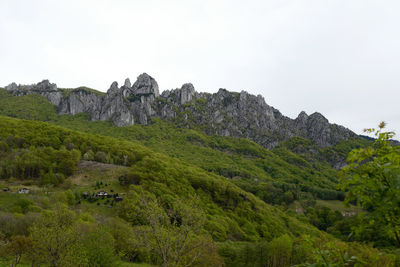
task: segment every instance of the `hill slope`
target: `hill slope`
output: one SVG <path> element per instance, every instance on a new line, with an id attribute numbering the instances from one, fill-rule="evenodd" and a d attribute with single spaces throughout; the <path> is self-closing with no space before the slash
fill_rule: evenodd
<path id="1" fill-rule="evenodd" d="M 114 231 L 125 229 L 124 235 L 130 235 L 130 226 L 137 231 L 142 231 L 153 225 L 151 220 L 146 223 L 146 217 L 142 217 L 151 206 L 140 207 L 154 198 L 165 214 L 171 216 L 169 210 L 180 203 L 189 203 L 195 199 L 197 214 L 192 216 L 204 216 L 203 232 L 191 233 L 191 243 L 211 235 L 213 240 L 219 242 L 219 253 L 212 252 L 212 243 L 206 246 L 208 255 L 195 262 L 200 266 L 207 265 L 220 265 L 218 253 L 229 266 L 257 265 L 279 260 L 281 267 L 314 259 L 313 249 L 309 249 L 310 244 L 318 250 L 320 242 L 328 245 L 327 250 L 340 245 L 344 252 L 362 257 L 371 266 L 390 266 L 393 262 L 384 255 L 377 257 L 368 256 L 378 253 L 376 250 L 355 244 L 350 246 L 339 242 L 319 231 L 305 222 L 300 221 L 276 208 L 270 206 L 252 194 L 244 191 L 227 179 L 176 159 L 155 152 L 137 143 L 109 137 L 78 132 L 42 122 L 23 120 L 0 116 L 0 176 L 3 182 L 12 192 L 20 187 L 19 183 L 24 184 L 32 191 L 27 195 L 4 192 L 0 193 L 0 231 L 11 238 L 21 229 L 38 244 L 37 249 L 41 249 L 41 242 L 46 242 L 46 235 L 42 236 L 38 230 L 51 234 L 51 224 L 41 229 L 41 220 L 57 220 L 58 216 L 79 217 L 78 221 L 67 225 L 63 221 L 60 227 L 73 227 L 69 231 L 84 231 L 78 241 L 67 241 L 72 250 L 76 244 L 82 247 L 76 262 L 86 258 L 89 262 L 95 262 L 97 258 L 92 258 L 91 253 L 100 249 L 104 249 L 101 256 L 111 264 L 106 266 L 116 266 L 112 254 L 114 250 L 126 253 L 123 259 L 140 260 L 148 262 L 159 263 L 155 251 L 138 251 L 135 245 L 121 246 L 122 242 L 128 242 Z M 111 201 L 107 198 L 95 197 L 92 193 L 100 190 L 116 193 L 123 197 L 120 202 Z M 177 217 L 181 219 L 179 226 L 169 226 L 178 236 L 185 221 L 184 217 Z M 3 218 L 9 221 L 19 221 L 13 225 L 23 228 L 4 228 Z M 93 233 L 93 238 L 99 238 L 95 233 L 101 234 L 103 242 L 87 243 Z M 270 250 L 267 255 L 255 257 L 261 248 L 261 253 L 267 246 Z M 69 204 L 69 211 L 58 207 L 59 202 Z M 145 257 L 146 253 L 154 253 L 152 260 Z M 24 227 L 20 220 L 31 222 Z M 108 243 L 105 238 L 110 238 L 115 243 Z M 13 218 L 12 212 L 22 214 Z M 168 238 L 164 241 L 175 242 L 173 238 Z M 54 214 L 54 217 L 46 217 L 46 214 Z M 332 254 L 332 260 L 340 256 Z M 80 158 L 91 161 L 80 161 Z M 52 184 L 58 187 L 47 187 Z M 104 247 L 107 243 L 110 247 Z M 179 209 L 181 215 L 183 210 Z"/>
<path id="2" fill-rule="evenodd" d="M 219 229 L 208 229 L 217 236 L 222 236 L 222 240 L 226 240 L 228 234 L 242 240 L 257 240 L 262 237 L 269 239 L 286 233 L 317 232 L 311 228 L 289 217 L 275 208 L 269 206 L 236 186 L 227 179 L 207 172 L 179 161 L 154 152 L 138 144 L 108 137 L 85 134 L 46 124 L 46 123 L 13 119 L 0 116 L 0 135 L 2 146 L 12 150 L 2 157 L 2 172 L 0 176 L 4 179 L 13 177 L 21 179 L 32 179 L 42 183 L 47 183 L 41 180 L 49 173 L 57 171 L 66 175 L 71 175 L 66 164 L 76 162 L 82 154 L 83 159 L 93 153 L 97 160 L 111 162 L 115 164 L 129 166 L 136 172 L 136 184 L 146 190 L 150 190 L 159 197 L 170 195 L 174 198 L 196 195 L 202 196 L 201 205 L 209 215 L 207 225 L 219 224 Z M 48 154 L 49 163 L 60 165 L 53 169 L 48 169 L 47 162 L 31 163 L 30 158 L 42 157 L 44 152 Z M 57 153 L 62 153 L 63 157 L 59 158 Z M 106 159 L 100 158 L 104 154 Z M 66 147 L 73 148 L 69 151 Z M 55 153 L 54 158 L 50 157 Z"/>
<path id="3" fill-rule="evenodd" d="M 176 122 L 154 119 L 151 125 L 136 125 L 125 127 L 115 127 L 111 122 L 98 122 L 89 120 L 88 115 L 80 114 L 74 116 L 68 115 L 57 116 L 53 106 L 43 98 L 36 94 L 31 94 L 17 97 L 0 90 L 7 97 L 1 98 L 3 109 L 9 110 L 9 112 L 0 111 L 1 114 L 24 118 L 32 118 L 31 113 L 26 111 L 20 113 L 21 107 L 35 107 L 42 112 L 33 119 L 44 120 L 50 118 L 50 122 L 76 130 L 122 138 L 126 140 L 138 142 L 154 150 L 197 166 L 207 171 L 227 177 L 242 188 L 257 195 L 266 202 L 277 204 L 284 202 L 284 193 L 288 191 L 294 194 L 294 199 L 300 199 L 317 197 L 323 199 L 343 199 L 343 193 L 336 191 L 336 171 L 333 167 L 341 167 L 348 152 L 353 148 L 368 144 L 364 139 L 357 138 L 343 141 L 332 147 L 321 148 L 309 141 L 301 138 L 292 138 L 272 150 L 268 150 L 253 142 L 243 138 L 235 138 L 205 135 L 200 129 L 187 129 Z"/>
<path id="4" fill-rule="evenodd" d="M 127 127 L 116 127 L 109 121 L 102 122 L 88 121 L 88 114 L 66 115 L 58 116 L 55 107 L 42 96 L 37 94 L 14 96 L 0 88 L 0 114 L 44 121 L 85 132 L 77 132 L 33 121 L 24 121 L 0 117 L 1 176 L 4 181 L 3 185 L 15 190 L 21 187 L 20 182 L 33 189 L 37 196 L 27 198 L 34 203 L 27 206 L 12 194 L 1 195 L 8 204 L 0 204 L 2 211 L 27 213 L 24 218 L 34 210 L 51 208 L 42 204 L 48 196 L 40 192 L 50 184 L 56 185 L 54 191 L 68 196 L 68 190 L 72 191 L 78 201 L 70 203 L 72 209 L 107 218 L 118 216 L 131 223 L 132 203 L 136 203 L 135 196 L 154 196 L 165 208 L 179 201 L 197 198 L 199 209 L 207 216 L 203 228 L 214 240 L 219 242 L 219 254 L 223 256 L 226 264 L 233 266 L 249 265 L 249 255 L 263 250 L 263 246 L 286 242 L 306 245 L 303 235 L 308 233 L 315 242 L 325 236 L 306 222 L 302 222 L 276 208 L 264 203 L 279 204 L 306 198 L 339 199 L 344 195 L 335 190 L 336 170 L 331 167 L 341 163 L 350 148 L 366 145 L 365 141 L 357 138 L 341 142 L 334 146 L 322 148 L 303 138 L 290 138 L 272 150 L 268 150 L 253 142 L 246 139 L 205 135 L 201 129 L 185 129 L 179 121 L 166 121 L 154 119 L 151 125 L 135 125 Z M 111 190 L 125 196 L 124 200 L 114 208 L 109 209 L 110 201 L 84 198 L 86 192 L 94 193 L 99 190 Z M 370 250 L 365 247 L 351 247 L 341 244 L 352 256 Z M 291 264 L 303 262 L 312 258 L 312 250 L 307 250 L 308 256 L 290 260 Z M 253 256 L 253 260 L 262 264 L 271 256 L 265 255 L 266 259 Z M 371 265 L 378 264 L 381 259 L 368 259 Z M 95 165 L 93 161 L 107 163 L 112 165 Z M 338 242 L 330 238 L 323 243 Z M 86 160 L 77 166 L 80 159 Z"/>

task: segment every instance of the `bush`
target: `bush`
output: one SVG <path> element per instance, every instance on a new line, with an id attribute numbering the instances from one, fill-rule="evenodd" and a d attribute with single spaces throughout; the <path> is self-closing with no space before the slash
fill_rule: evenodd
<path id="1" fill-rule="evenodd" d="M 271 241 L 268 246 L 269 251 L 268 252 L 268 260 L 269 266 L 274 267 L 278 267 L 291 266 L 292 260 L 292 244 L 293 242 L 291 238 L 286 234 L 282 236 Z"/>
<path id="2" fill-rule="evenodd" d="M 95 161 L 103 163 L 107 163 L 107 154 L 101 151 L 97 151 L 94 157 L 94 159 Z"/>

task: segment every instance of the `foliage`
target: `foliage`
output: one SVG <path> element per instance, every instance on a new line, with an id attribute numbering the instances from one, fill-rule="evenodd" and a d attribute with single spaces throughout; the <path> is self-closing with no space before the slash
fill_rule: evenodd
<path id="1" fill-rule="evenodd" d="M 288 266 L 291 265 L 292 259 L 291 260 L 292 254 L 292 245 L 293 241 L 288 235 L 284 235 L 280 237 L 275 239 L 270 242 L 268 247 L 269 251 L 268 254 L 268 258 L 269 266 L 274 267 L 284 266 Z"/>
<path id="2" fill-rule="evenodd" d="M 204 215 L 198 207 L 195 200 L 191 200 L 184 202 L 179 200 L 168 203 L 163 202 L 165 207 L 150 194 L 139 195 L 134 193 L 125 201 L 125 205 L 120 207 L 119 213 L 130 221 L 135 225 L 134 229 L 135 235 L 140 247 L 146 248 L 149 254 L 153 254 L 157 258 L 156 262 L 163 266 L 187 266 L 196 265 L 201 260 L 205 262 L 204 258 L 207 253 L 211 255 L 217 253 L 209 248 L 213 247 L 212 241 L 206 233 L 202 230 L 205 218 Z M 211 266 L 217 266 L 221 264 L 221 261 L 215 256 Z M 135 210 L 131 213 L 134 206 Z"/>
<path id="3" fill-rule="evenodd" d="M 308 219 L 309 219 L 310 223 L 317 227 L 319 229 L 325 231 L 330 227 L 331 227 L 337 222 L 343 219 L 343 218 L 342 214 L 338 211 L 334 211 L 331 209 L 327 207 L 320 207 L 314 208 L 310 207 L 306 210 L 305 214 Z"/>
<path id="4" fill-rule="evenodd" d="M 336 190 L 336 170 L 332 168 L 332 164 L 336 164 L 338 160 L 343 162 L 347 152 L 352 148 L 363 146 L 369 142 L 360 138 L 339 143 L 336 147 L 321 149 L 304 139 L 295 137 L 281 144 L 274 150 L 270 151 L 253 142 L 243 138 L 235 138 L 205 135 L 200 128 L 192 124 L 193 129 L 187 129 L 171 122 L 155 119 L 151 120 L 153 124 L 145 126 L 139 125 L 124 127 L 116 127 L 109 122 L 90 121 L 86 114 L 57 116 L 55 110 L 47 113 L 54 118 L 50 122 L 69 128 L 90 133 L 98 133 L 140 143 L 153 150 L 181 160 L 210 172 L 227 177 L 243 189 L 257 195 L 268 203 L 280 205 L 287 202 L 275 192 L 283 191 L 282 194 L 289 190 L 293 195 L 294 199 L 302 198 L 304 194 L 321 199 L 334 199 L 343 200 L 343 193 Z M 84 159 L 93 160 L 96 153 L 100 161 L 109 163 L 104 151 L 100 152 L 88 150 L 81 154 Z M 270 183 L 272 192 L 263 197 L 264 183 Z M 14 111 L 16 117 L 27 118 L 23 112 Z M 16 102 L 19 97 L 12 96 L 8 102 Z"/>
<path id="5" fill-rule="evenodd" d="M 261 202 L 254 196 L 242 190 L 230 181 L 224 178 L 171 158 L 155 153 L 139 144 L 102 136 L 80 133 L 40 122 L 26 121 L 0 117 L 0 138 L 6 138 L 11 135 L 18 140 L 23 139 L 24 146 L 40 150 L 42 146 L 48 146 L 57 151 L 63 151 L 63 153 L 78 151 L 82 154 L 89 150 L 96 151 L 106 151 L 109 158 L 108 163 L 132 166 L 131 172 L 135 173 L 139 182 L 139 186 L 145 190 L 151 192 L 157 197 L 185 198 L 198 194 L 201 208 L 207 215 L 207 220 L 204 226 L 211 234 L 213 238 L 218 238 L 222 241 L 228 238 L 234 240 L 257 240 L 262 236 L 269 239 L 284 233 L 305 231 L 311 233 L 316 230 L 291 218 L 287 218 L 285 214 L 276 209 Z M 70 151 L 62 149 L 65 143 L 74 143 L 74 149 Z"/>
<path id="6" fill-rule="evenodd" d="M 6 257 L 10 257 L 11 259 L 11 265 L 12 267 L 17 266 L 20 262 L 23 255 L 27 255 L 28 254 L 33 250 L 34 246 L 34 244 L 31 238 L 26 236 L 16 235 L 18 236 L 13 236 L 9 242 L 5 244 L 1 251 L 1 254 Z"/>
<path id="7" fill-rule="evenodd" d="M 0 151 L 0 178 L 4 179 L 12 177 L 23 179 L 33 179 L 42 178 L 40 182 L 45 183 L 58 184 L 62 182 L 64 177 L 72 174 L 76 168 L 76 164 L 80 159 L 80 152 L 74 149 L 70 151 L 66 150 L 65 147 L 61 147 L 57 150 L 49 146 L 45 147 L 30 147 L 23 138 L 19 139 L 11 135 L 10 135 L 2 141 L 0 141 L 8 147 L 7 151 L 2 153 Z"/>
<path id="8" fill-rule="evenodd" d="M 91 133 L 101 132 L 102 134 L 140 143 L 153 150 L 181 160 L 210 172 L 229 178 L 237 185 L 249 192 L 256 194 L 264 191 L 263 184 L 270 183 L 272 191 L 283 191 L 282 195 L 289 190 L 293 193 L 295 198 L 303 193 L 310 193 L 313 197 L 325 199 L 343 199 L 343 193 L 336 190 L 336 171 L 321 157 L 313 156 L 313 164 L 307 163 L 311 160 L 305 155 L 295 153 L 285 148 L 278 148 L 270 151 L 253 142 L 243 138 L 235 138 L 215 136 L 210 136 L 194 129 L 177 128 L 173 123 L 155 119 L 153 124 L 145 126 L 141 125 L 136 125 L 125 127 L 114 127 L 111 123 L 88 121 L 87 115 L 79 114 L 74 116 L 68 115 L 59 116 L 55 123 L 62 126 Z M 273 204 L 280 204 L 286 200 L 280 198 L 259 195 L 265 202 Z"/>
<path id="9" fill-rule="evenodd" d="M 15 191 L 23 185 L 31 189 L 31 194 L 0 193 L 0 237 L 2 248 L 20 235 L 25 241 L 32 240 L 35 248 L 25 253 L 24 246 L 16 246 L 16 252 L 3 253 L 0 258 L 9 264 L 17 258 L 23 264 L 91 266 L 117 266 L 124 259 L 123 266 L 141 262 L 169 265 L 220 266 L 287 266 L 306 263 L 319 264 L 325 256 L 334 264 L 352 264 L 364 262 L 369 266 L 393 266 L 393 259 L 386 254 L 361 244 L 341 242 L 313 227 L 310 223 L 347 241 L 353 226 L 360 224 L 358 217 L 342 219 L 336 211 L 314 206 L 315 198 L 343 200 L 344 192 L 336 190 L 336 171 L 331 165 L 353 148 L 365 147 L 366 142 L 355 139 L 330 148 L 318 149 L 310 142 L 300 138 L 291 139 L 272 150 L 267 150 L 250 140 L 207 135 L 197 129 L 176 128 L 176 124 L 159 120 L 148 126 L 115 127 L 109 122 L 90 122 L 84 114 L 59 116 L 49 108 L 36 120 L 50 120 L 61 127 L 35 121 L 18 120 L 0 116 L 0 160 L 1 185 Z M 349 240 L 367 241 L 373 238 L 380 228 L 369 226 L 352 235 Z M 287 211 L 296 203 L 307 203 L 306 216 Z M 94 195 L 101 189 L 122 197 L 120 203 L 110 198 L 99 198 Z M 13 116 L 29 118 L 23 110 L 11 108 Z M 34 97 L 26 96 L 27 106 L 32 105 Z M 10 104 L 20 97 L 7 96 Z M 84 165 L 92 166 L 93 170 L 84 169 Z"/>
<path id="10" fill-rule="evenodd" d="M 117 255 L 126 260 L 131 261 L 136 261 L 142 252 L 139 247 L 139 245 L 134 235 L 133 229 L 130 223 L 120 218 L 116 217 L 110 217 L 112 218 L 107 218 L 106 223 L 106 227 L 108 232 L 113 236 L 114 242 L 114 249 Z"/>
<path id="11" fill-rule="evenodd" d="M 57 116 L 56 111 L 56 107 L 51 104 L 47 99 L 37 94 L 33 94 L 21 96 L 17 97 L 12 95 L 8 92 L 0 88 L 0 114 L 12 117 L 23 118 L 27 119 L 36 120 L 47 121 L 56 119 Z"/>
<path id="12" fill-rule="evenodd" d="M 72 89 L 68 88 L 69 89 L 63 88 L 59 88 L 59 89 L 63 94 L 64 97 L 69 97 L 69 95 L 73 92 L 82 92 L 95 94 L 101 97 L 104 97 L 105 95 L 105 93 L 100 91 L 83 86 L 80 87 Z"/>
<path id="13" fill-rule="evenodd" d="M 257 267 L 266 266 L 312 266 L 317 267 L 338 266 L 342 267 L 347 266 L 395 266 L 395 260 L 393 255 L 387 255 L 373 248 L 355 243 L 347 243 L 335 240 L 330 240 L 325 237 L 315 238 L 308 235 L 303 235 L 294 239 L 286 235 L 283 235 L 268 242 L 264 240 L 258 242 L 248 243 L 240 243 L 224 242 L 219 244 L 220 253 L 225 259 L 227 266 L 253 266 Z"/>
<path id="14" fill-rule="evenodd" d="M 61 206 L 54 212 L 52 212 L 44 216 L 36 223 L 32 227 L 30 231 L 32 239 L 34 243 L 33 258 L 35 263 L 48 263 L 52 266 L 80 266 L 87 265 L 87 259 L 84 254 L 82 249 L 82 245 L 79 241 L 80 236 L 75 226 L 74 228 L 74 213 Z"/>
<path id="15" fill-rule="evenodd" d="M 89 266 L 96 266 L 113 267 L 116 260 L 116 257 L 114 251 L 114 239 L 112 235 L 107 230 L 100 226 L 99 227 L 95 227 L 91 225 L 81 225 L 80 229 L 82 233 L 81 238 L 84 249 L 85 255 L 87 258 Z"/>
<path id="16" fill-rule="evenodd" d="M 390 233 L 396 239 L 398 247 L 400 244 L 400 201 L 399 197 L 400 193 L 400 147 L 392 145 L 390 139 L 394 136 L 394 132 L 383 132 L 386 123 L 381 123 L 378 130 L 368 129 L 367 131 L 376 135 L 377 139 L 372 146 L 365 148 L 353 150 L 349 155 L 348 160 L 349 165 L 345 167 L 341 175 L 340 186 L 343 190 L 348 190 L 346 202 L 355 201 L 367 211 L 362 214 L 367 220 L 368 224 L 360 224 L 361 229 L 369 225 L 377 225 Z"/>

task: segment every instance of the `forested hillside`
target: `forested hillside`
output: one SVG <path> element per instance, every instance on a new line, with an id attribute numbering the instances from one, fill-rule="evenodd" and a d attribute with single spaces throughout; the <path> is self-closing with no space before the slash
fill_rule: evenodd
<path id="1" fill-rule="evenodd" d="M 3 109 L 2 114 L 20 118 L 33 119 L 50 122 L 65 127 L 81 131 L 115 137 L 137 142 L 154 150 L 182 160 L 212 172 L 228 178 L 239 185 L 254 193 L 265 190 L 256 188 L 269 183 L 277 190 L 291 191 L 295 196 L 301 194 L 322 199 L 332 200 L 336 199 L 343 200 L 343 193 L 336 190 L 337 177 L 335 168 L 340 167 L 344 162 L 348 152 L 355 148 L 367 145 L 368 141 L 361 138 L 356 138 L 344 141 L 333 147 L 321 148 L 315 145 L 311 141 L 297 137 L 285 142 L 272 150 L 268 150 L 255 143 L 244 138 L 237 138 L 223 137 L 215 135 L 211 136 L 204 134 L 199 128 L 189 129 L 181 127 L 177 123 L 156 119 L 150 126 L 136 125 L 125 127 L 114 127 L 111 122 L 91 122 L 86 114 L 80 114 L 73 116 L 65 115 L 57 116 L 54 106 L 37 95 L 28 95 L 16 97 L 3 91 Z M 17 108 L 23 106 L 25 111 L 35 110 L 40 112 L 29 112 L 25 114 Z M 275 200 L 275 204 L 280 204 L 281 199 L 271 198 Z"/>
<path id="2" fill-rule="evenodd" d="M 150 264 L 169 266 L 266 266 L 289 266 L 297 264 L 323 266 L 353 266 L 357 264 L 368 266 L 394 266 L 396 259 L 392 252 L 383 252 L 364 244 L 344 241 L 374 241 L 377 246 L 390 247 L 394 245 L 393 237 L 372 227 L 354 233 L 352 226 L 357 225 L 357 208 L 350 206 L 349 211 L 342 203 L 346 193 L 337 188 L 337 170 L 352 149 L 368 146 L 372 142 L 361 138 L 350 139 L 323 149 L 307 139 L 295 137 L 269 150 L 247 139 L 207 135 L 199 128 L 179 127 L 179 122 L 154 119 L 151 124 L 116 127 L 110 122 L 89 121 L 87 114 L 58 115 L 54 106 L 43 97 L 35 94 L 14 96 L 0 89 L 0 115 L 0 141 L 0 176 L 3 190 L 0 194 L 0 206 L 1 256 L 4 264 L 67 266 L 143 266 Z M 27 194 L 18 191 L 24 188 L 28 190 Z M 345 215 L 345 210 L 353 216 Z"/>

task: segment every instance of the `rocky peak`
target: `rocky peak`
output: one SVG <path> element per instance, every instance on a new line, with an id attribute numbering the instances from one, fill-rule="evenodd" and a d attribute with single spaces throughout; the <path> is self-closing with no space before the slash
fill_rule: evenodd
<path id="1" fill-rule="evenodd" d="M 42 80 L 42 81 L 36 84 L 26 85 L 22 85 L 20 84 L 18 85 L 14 82 L 5 87 L 5 90 L 12 91 L 19 91 L 17 90 L 26 91 L 34 90 L 45 91 L 57 91 L 57 85 L 54 83 L 50 83 L 49 80 Z"/>
<path id="2" fill-rule="evenodd" d="M 113 93 L 117 93 L 119 91 L 118 82 L 114 81 L 110 86 L 110 87 L 107 92 L 107 94 Z"/>
<path id="3" fill-rule="evenodd" d="M 155 98 L 159 96 L 159 90 L 158 85 L 154 78 L 147 74 L 148 73 L 144 73 L 138 76 L 136 81 L 133 85 L 132 88 L 135 94 L 138 95 L 147 95 L 154 94 Z"/>
<path id="4" fill-rule="evenodd" d="M 245 91 L 241 91 L 239 97 L 240 95 L 240 101 L 245 101 L 249 95 L 249 93 Z"/>
<path id="5" fill-rule="evenodd" d="M 223 88 L 219 88 L 218 92 L 215 94 L 218 96 L 225 96 L 229 94 L 230 93 L 227 89 Z"/>
<path id="6" fill-rule="evenodd" d="M 13 91 L 18 89 L 18 85 L 14 82 L 13 82 L 8 85 L 4 87 L 4 89 L 9 91 Z"/>
<path id="7" fill-rule="evenodd" d="M 322 114 L 318 112 L 315 112 L 309 116 L 309 120 L 312 121 L 316 122 L 317 123 L 329 124 L 329 122 Z"/>
<path id="8" fill-rule="evenodd" d="M 131 83 L 129 78 L 126 78 L 124 84 L 124 86 L 130 88 L 131 87 Z"/>
<path id="9" fill-rule="evenodd" d="M 257 94 L 257 100 L 260 105 L 262 105 L 266 104 L 265 100 L 263 96 L 259 94 L 258 96 Z"/>
<path id="10" fill-rule="evenodd" d="M 226 103 L 230 102 L 229 99 L 231 99 L 233 95 L 232 94 L 232 93 L 227 90 L 223 88 L 220 88 L 217 93 L 213 94 L 213 98 L 211 100 L 214 102 L 221 102 L 225 99 L 227 99 L 228 101 L 223 102 Z"/>
<path id="11" fill-rule="evenodd" d="M 180 90 L 180 101 L 181 105 L 182 105 L 193 100 L 194 95 L 195 97 L 196 92 L 193 85 L 190 83 L 187 83 L 183 84 Z"/>
<path id="12" fill-rule="evenodd" d="M 55 91 L 57 90 L 57 85 L 54 83 L 50 83 L 49 80 L 44 80 L 41 82 L 37 83 L 34 87 L 40 90 L 44 90 Z"/>
<path id="13" fill-rule="evenodd" d="M 332 145 L 337 143 L 343 140 L 356 136 L 356 134 L 342 126 L 334 124 L 330 124 L 328 120 L 321 114 L 317 112 L 315 112 L 308 117 L 306 125 L 307 135 L 306 133 L 307 138 L 315 142 L 319 146 L 324 147 Z"/>
<path id="14" fill-rule="evenodd" d="M 196 92 L 194 86 L 190 83 L 184 83 L 180 89 L 163 91 L 159 100 L 159 90 L 157 82 L 149 75 L 143 72 L 131 87 L 130 79 L 126 79 L 123 86 L 119 88 L 117 82 L 113 82 L 104 97 L 92 91 L 72 90 L 66 95 L 63 90 L 57 90 L 57 86 L 46 80 L 34 85 L 18 85 L 14 82 L 4 88 L 15 95 L 23 95 L 33 93 L 38 93 L 47 98 L 52 104 L 56 105 L 60 114 L 75 114 L 83 112 L 89 114 L 92 120 L 112 120 L 116 126 L 124 126 L 136 124 L 149 124 L 154 117 L 172 120 L 178 120 L 183 127 L 200 126 L 208 133 L 234 137 L 245 137 L 267 148 L 272 148 L 282 141 L 295 136 L 300 136 L 311 140 L 321 147 L 330 146 L 348 138 L 356 136 L 353 132 L 339 125 L 332 124 L 321 114 L 316 112 L 308 116 L 305 112 L 301 112 L 295 120 L 284 116 L 276 109 L 268 105 L 261 95 L 256 96 L 244 91 L 234 93 L 222 88 L 213 94 Z M 196 99 L 201 99 L 201 101 L 192 102 Z"/>
<path id="15" fill-rule="evenodd" d="M 297 121 L 301 122 L 306 123 L 309 117 L 305 111 L 301 111 L 296 119 L 296 121 Z"/>

